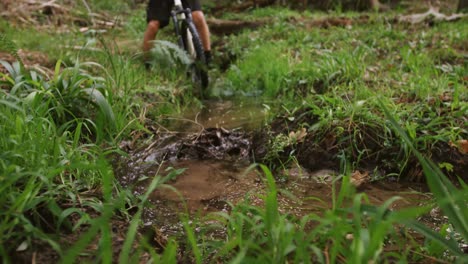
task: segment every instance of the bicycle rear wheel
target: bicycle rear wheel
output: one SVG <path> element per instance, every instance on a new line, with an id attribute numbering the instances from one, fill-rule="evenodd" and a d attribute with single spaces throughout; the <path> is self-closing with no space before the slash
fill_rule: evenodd
<path id="1" fill-rule="evenodd" d="M 181 31 L 183 39 L 184 48 L 187 52 L 193 61 L 193 62 L 189 67 L 189 73 L 191 76 L 193 83 L 198 87 L 202 89 L 207 88 L 209 83 L 208 72 L 203 46 L 198 33 L 195 26 L 192 22 L 188 22 L 184 20 L 181 24 Z"/>

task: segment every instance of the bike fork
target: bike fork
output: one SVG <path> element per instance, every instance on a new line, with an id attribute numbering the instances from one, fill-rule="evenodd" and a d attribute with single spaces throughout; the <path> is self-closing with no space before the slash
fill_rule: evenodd
<path id="1" fill-rule="evenodd" d="M 171 15 L 174 26 L 174 30 L 177 37 L 178 35 L 178 40 L 177 40 L 180 47 L 184 47 L 184 44 L 183 37 L 180 31 L 181 30 L 179 26 L 179 20 L 178 16 L 181 15 L 181 18 L 186 20 L 189 24 L 192 20 L 192 17 L 190 8 L 185 8 L 187 9 L 179 9 L 171 11 Z"/>

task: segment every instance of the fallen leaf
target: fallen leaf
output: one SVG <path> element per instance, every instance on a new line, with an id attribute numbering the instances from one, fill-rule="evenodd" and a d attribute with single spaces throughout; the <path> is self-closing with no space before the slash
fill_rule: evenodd
<path id="1" fill-rule="evenodd" d="M 370 179 L 370 177 L 369 172 L 365 171 L 367 172 L 362 173 L 359 171 L 355 171 L 351 176 L 351 184 L 352 184 L 357 187 L 361 186 L 362 184 L 367 183 Z"/>
<path id="2" fill-rule="evenodd" d="M 19 252 L 24 251 L 28 248 L 28 244 L 27 241 L 23 241 L 17 248 L 16 251 Z"/>
<path id="3" fill-rule="evenodd" d="M 453 101 L 453 98 L 451 94 L 447 92 L 444 92 L 443 94 L 439 96 L 439 99 L 444 102 L 449 102 Z"/>
<path id="4" fill-rule="evenodd" d="M 468 140 L 460 140 L 456 143 L 458 143 L 460 152 L 463 154 L 468 154 Z"/>
<path id="5" fill-rule="evenodd" d="M 460 140 L 455 143 L 451 142 L 449 144 L 450 146 L 458 148 L 459 152 L 462 154 L 468 154 L 468 140 Z"/>
<path id="6" fill-rule="evenodd" d="M 296 142 L 302 142 L 305 138 L 307 136 L 307 132 L 305 128 L 302 128 L 302 129 L 295 132 L 294 131 L 290 132 L 288 136 L 289 136 L 290 139 L 295 141 Z"/>

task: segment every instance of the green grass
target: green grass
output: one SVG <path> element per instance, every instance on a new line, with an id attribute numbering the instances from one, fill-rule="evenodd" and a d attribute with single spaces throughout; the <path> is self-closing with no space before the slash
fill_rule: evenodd
<path id="1" fill-rule="evenodd" d="M 46 241 L 61 254 L 62 248 L 51 234 L 64 228 L 70 230 L 88 223 L 87 211 L 78 210 L 78 207 L 99 208 L 99 199 L 81 199 L 77 194 L 94 190 L 111 182 L 111 189 L 105 191 L 112 194 L 112 180 L 108 174 L 109 166 L 102 156 L 102 149 L 92 140 L 101 137 L 110 138 L 103 134 L 112 135 L 115 129 L 112 125 L 115 119 L 113 111 L 97 85 L 99 81 L 76 68 L 66 69 L 59 74 L 60 64 L 57 64 L 57 71 L 52 80 L 46 80 L 35 72 L 25 72 L 17 65 L 2 64 L 10 71 L 8 75 L 1 74 L 4 79 L 2 85 L 10 88 L 9 92 L 2 90 L 0 102 L 2 122 L 0 140 L 2 150 L 0 172 L 2 184 L 1 198 L 2 202 L 2 221 L 0 225 L 2 230 L 2 258 L 9 262 L 9 255 L 23 242 L 31 247 L 34 238 Z M 67 218 L 73 213 L 78 213 L 83 221 L 73 227 Z M 87 109 L 93 109 L 93 114 L 89 115 Z M 64 203 L 70 205 L 63 208 Z"/>
<path id="2" fill-rule="evenodd" d="M 328 135 L 338 137 L 338 147 L 343 149 L 356 166 L 366 159 L 379 159 L 381 153 L 392 153 L 390 160 L 383 156 L 382 167 L 393 167 L 392 173 L 404 174 L 409 160 L 416 160 L 407 145 L 394 136 L 382 115 L 377 97 L 385 97 L 381 101 L 394 116 L 398 116 L 400 124 L 410 131 L 410 136 L 418 149 L 428 155 L 440 148 L 440 143 L 456 142 L 467 137 L 466 120 L 460 117 L 467 114 L 467 96 L 466 77 L 467 63 L 463 53 L 465 20 L 452 23 L 443 23 L 430 27 L 416 25 L 409 29 L 402 25 L 389 23 L 372 13 L 367 23 L 353 25 L 352 29 L 338 27 L 324 28 L 303 26 L 322 16 L 304 13 L 300 17 L 300 22 L 281 16 L 275 17 L 263 28 L 254 32 L 245 32 L 229 39 L 228 45 L 232 53 L 237 54 L 239 58 L 232 63 L 226 74 L 227 81 L 237 93 L 282 99 L 286 109 L 278 115 L 291 117 L 290 113 L 306 111 L 311 122 L 304 121 L 300 124 L 295 121 L 287 123 L 284 134 L 304 127 L 315 136 L 311 139 L 316 143 L 323 142 Z M 355 14 L 345 14 L 351 20 Z M 265 38 L 273 41 L 265 43 Z M 257 16 L 262 17 L 261 11 Z"/>

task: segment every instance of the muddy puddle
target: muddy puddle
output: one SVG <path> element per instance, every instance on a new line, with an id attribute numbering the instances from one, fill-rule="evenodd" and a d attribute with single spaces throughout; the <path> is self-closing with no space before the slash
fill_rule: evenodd
<path id="1" fill-rule="evenodd" d="M 261 102 L 253 98 L 249 98 L 244 100 L 211 100 L 203 102 L 203 107 L 188 109 L 178 117 L 172 118 L 169 130 L 184 133 L 198 133 L 204 129 L 215 128 L 222 128 L 226 130 L 243 130 L 249 132 L 259 129 L 264 123 L 270 108 Z"/>
<path id="2" fill-rule="evenodd" d="M 252 147 L 255 133 L 261 129 L 266 117 L 266 108 L 262 103 L 249 101 L 242 103 L 231 101 L 210 101 L 201 109 L 189 111 L 181 117 L 174 118 L 169 130 L 178 132 L 158 137 L 147 145 L 129 151 L 129 158 L 119 162 L 118 176 L 122 184 L 131 188 L 138 194 L 144 193 L 151 180 L 158 175 L 163 177 L 174 171 L 179 171 L 178 175 L 165 182 L 165 186 L 159 188 L 150 195 L 150 201 L 154 206 L 143 213 L 146 225 L 155 226 L 166 235 L 176 234 L 183 229 L 180 220 L 180 214 L 186 212 L 192 215 L 205 215 L 211 212 L 229 212 L 231 204 L 235 204 L 249 197 L 249 201 L 258 205 L 262 205 L 261 194 L 267 192 L 262 173 L 251 166 L 254 160 Z M 283 171 L 284 177 L 278 180 L 278 186 L 281 190 L 278 197 L 281 211 L 299 216 L 311 213 L 319 213 L 328 208 L 332 208 L 333 194 L 333 180 L 338 174 L 338 168 L 325 168 L 311 172 L 297 166 Z M 429 199 L 424 187 L 416 185 L 407 186 L 393 182 L 380 181 L 376 183 L 367 182 L 359 186 L 358 191 L 366 193 L 370 202 L 377 205 L 394 196 L 399 196 L 403 198 L 392 205 L 392 209 L 420 205 Z M 335 186 L 337 193 L 340 186 Z"/>
<path id="3" fill-rule="evenodd" d="M 319 214 L 325 210 L 333 207 L 333 194 L 337 195 L 341 187 L 338 171 L 327 169 L 323 169 L 311 172 L 301 168 L 295 167 L 287 171 L 289 177 L 287 181 L 279 184 L 280 188 L 286 191 L 287 195 L 280 195 L 279 199 L 283 211 L 297 216 L 301 216 L 312 213 Z M 366 193 L 369 203 L 376 205 L 380 205 L 389 199 L 396 196 L 401 198 L 393 203 L 389 209 L 394 210 L 414 206 L 424 205 L 431 196 L 428 192 L 427 187 L 422 184 L 404 184 L 395 182 L 377 181 L 375 182 L 367 182 L 357 187 L 357 193 Z"/>
<path id="4" fill-rule="evenodd" d="M 166 133 L 158 137 L 152 142 L 129 151 L 129 158 L 119 161 L 117 173 L 121 183 L 133 189 L 135 193 L 141 194 L 145 192 L 150 181 L 156 176 L 164 177 L 174 171 L 182 172 L 165 183 L 165 187 L 159 188 L 150 196 L 150 200 L 156 207 L 145 212 L 145 221 L 149 224 L 153 224 L 170 227 L 179 221 L 179 213 L 187 212 L 203 214 L 214 211 L 229 210 L 229 203 L 236 203 L 244 198 L 248 192 L 256 192 L 263 188 L 261 177 L 255 170 L 247 170 L 251 164 L 252 140 L 254 131 L 260 129 L 265 121 L 268 109 L 260 102 L 253 100 L 233 101 L 227 100 L 206 101 L 201 109 L 190 109 L 181 115 L 170 119 L 171 123 L 167 128 L 175 133 Z"/>
<path id="5" fill-rule="evenodd" d="M 262 186 L 260 178 L 256 171 L 248 169 L 245 164 L 235 164 L 224 161 L 199 161 L 187 160 L 170 163 L 170 167 L 186 169 L 173 180 L 166 183 L 175 189 L 160 189 L 155 191 L 150 198 L 160 204 L 165 203 L 176 205 L 178 209 L 183 210 L 187 209 L 191 212 L 209 212 L 229 209 L 228 202 L 235 203 L 243 199 L 247 191 L 252 191 Z"/>

